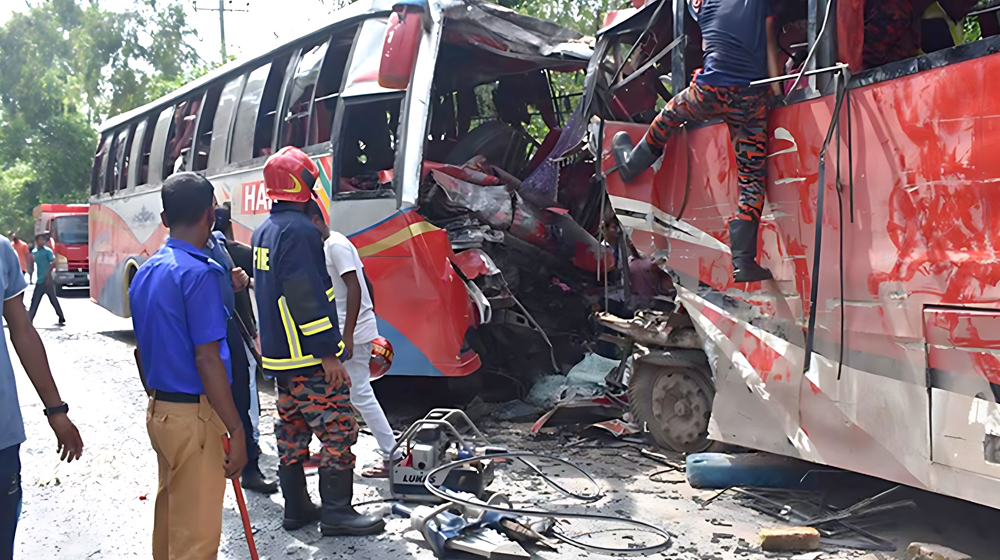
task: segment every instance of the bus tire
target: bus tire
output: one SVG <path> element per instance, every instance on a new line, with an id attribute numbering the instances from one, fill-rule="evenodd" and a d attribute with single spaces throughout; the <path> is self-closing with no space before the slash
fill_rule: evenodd
<path id="1" fill-rule="evenodd" d="M 710 379 L 701 371 L 690 367 L 647 364 L 639 364 L 632 376 L 629 386 L 629 399 L 631 411 L 641 425 L 645 424 L 647 430 L 656 444 L 668 450 L 685 453 L 695 453 L 708 450 L 714 442 L 708 438 L 708 428 L 715 392 Z"/>

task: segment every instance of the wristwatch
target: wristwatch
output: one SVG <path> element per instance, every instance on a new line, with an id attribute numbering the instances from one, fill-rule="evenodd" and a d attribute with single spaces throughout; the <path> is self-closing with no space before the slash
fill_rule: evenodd
<path id="1" fill-rule="evenodd" d="M 69 409 L 68 404 L 64 402 L 65 403 L 52 407 L 45 408 L 43 412 L 46 417 L 49 417 L 54 415 L 67 413 Z"/>

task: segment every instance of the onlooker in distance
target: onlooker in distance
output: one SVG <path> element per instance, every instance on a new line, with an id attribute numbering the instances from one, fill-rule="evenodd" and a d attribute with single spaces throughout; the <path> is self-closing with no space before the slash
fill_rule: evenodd
<path id="1" fill-rule="evenodd" d="M 38 309 L 42 296 L 47 295 L 50 302 L 57 314 L 59 326 L 66 324 L 64 315 L 55 292 L 55 284 L 52 265 L 55 260 L 55 254 L 48 245 L 49 235 L 47 231 L 35 236 L 36 246 L 32 252 L 32 256 L 36 267 L 36 276 L 35 285 L 28 313 L 29 319 L 33 321 Z"/>

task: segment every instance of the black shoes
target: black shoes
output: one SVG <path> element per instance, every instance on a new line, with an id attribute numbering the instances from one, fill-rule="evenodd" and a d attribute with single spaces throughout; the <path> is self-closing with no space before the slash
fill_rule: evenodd
<path id="1" fill-rule="evenodd" d="M 245 489 L 268 495 L 278 492 L 278 483 L 273 481 L 267 481 L 265 477 L 256 464 L 251 465 L 249 464 L 244 469 L 241 476 L 241 486 Z"/>
<path id="2" fill-rule="evenodd" d="M 284 512 L 283 528 L 289 531 L 297 529 L 320 519 L 320 508 L 312 502 L 307 490 L 304 470 L 301 462 L 289 466 L 279 465 L 278 471 L 279 481 L 285 503 Z"/>
<path id="3" fill-rule="evenodd" d="M 652 151 L 647 142 L 641 140 L 637 146 L 633 147 L 631 140 L 626 132 L 620 131 L 612 139 L 612 151 L 617 164 L 620 176 L 625 183 L 630 183 L 641 173 L 648 168 L 660 157 Z"/>
<path id="4" fill-rule="evenodd" d="M 370 515 L 361 515 L 351 505 L 353 494 L 353 470 L 337 470 L 330 468 L 319 468 L 320 484 L 320 493 L 322 501 L 321 529 L 323 536 L 350 535 L 372 535 L 380 532 L 385 528 L 385 523 L 381 518 Z"/>
<path id="5" fill-rule="evenodd" d="M 734 282 L 753 282 L 773 279 L 772 275 L 767 269 L 762 267 L 756 262 L 757 250 L 757 236 L 759 223 L 755 221 L 739 219 L 734 219 L 729 223 Z"/>

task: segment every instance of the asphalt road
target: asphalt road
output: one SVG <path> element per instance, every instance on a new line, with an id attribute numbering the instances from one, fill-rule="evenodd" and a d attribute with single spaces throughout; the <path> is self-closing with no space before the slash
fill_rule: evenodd
<path id="1" fill-rule="evenodd" d="M 24 505 L 16 540 L 15 559 L 87 559 L 148 558 L 157 478 L 155 458 L 145 430 L 146 399 L 135 371 L 131 322 L 114 316 L 90 302 L 85 293 L 60 298 L 68 321 L 65 327 L 55 326 L 56 316 L 45 300 L 34 322 L 44 341 L 56 382 L 85 443 L 84 459 L 69 465 L 57 461 L 54 438 L 43 417 L 40 402 L 19 364 L 15 362 L 16 379 L 28 440 L 21 448 Z M 522 469 L 500 468 L 492 489 L 506 494 L 516 503 L 640 519 L 666 529 L 674 536 L 671 547 L 650 557 L 698 560 L 717 558 L 764 558 L 756 542 L 759 528 L 781 526 L 780 522 L 743 507 L 727 493 L 704 508 L 699 501 L 716 494 L 690 488 L 681 474 L 640 456 L 636 447 L 608 441 L 583 441 L 568 447 L 575 436 L 561 431 L 534 437 L 527 435 L 528 424 L 497 420 L 497 407 L 480 407 L 476 421 L 493 441 L 512 448 L 536 450 L 572 460 L 592 474 L 606 495 L 591 505 L 579 505 L 561 498 Z M 996 511 L 904 488 L 896 499 L 914 499 L 916 507 L 887 514 L 872 531 L 898 545 L 897 552 L 867 552 L 826 546 L 821 559 L 905 559 L 904 548 L 912 540 L 939 542 L 967 552 L 978 559 L 1000 558 L 995 533 L 1000 517 Z M 249 508 L 261 559 L 371 559 L 435 557 L 405 519 L 390 517 L 386 533 L 375 537 L 322 538 L 315 525 L 288 534 L 281 527 L 281 494 L 268 497 L 248 493 Z M 439 402 L 432 390 L 392 390 L 395 380 L 387 379 L 376 384 L 394 427 L 402 430 L 411 419 Z M 224 513 L 224 531 L 219 557 L 225 559 L 249 558 L 235 499 L 227 492 Z M 601 531 L 609 526 L 576 522 L 562 529 L 571 534 L 585 534 L 590 543 L 627 547 L 643 543 L 644 535 Z M 261 424 L 264 471 L 274 476 L 277 461 L 273 436 L 273 398 L 264 395 Z M 355 478 L 355 503 L 389 497 L 388 482 Z M 870 495 L 888 486 L 880 481 L 851 479 L 830 488 L 832 494 Z M 376 460 L 374 439 L 363 432 L 355 449 L 361 467 Z M 601 557 L 560 543 L 556 552 L 535 553 L 536 558 L 592 558 Z M 570 478 L 565 484 L 582 491 L 583 480 Z M 310 490 L 318 502 L 315 476 L 309 477 Z M 383 503 L 358 508 L 367 511 L 387 509 Z"/>

